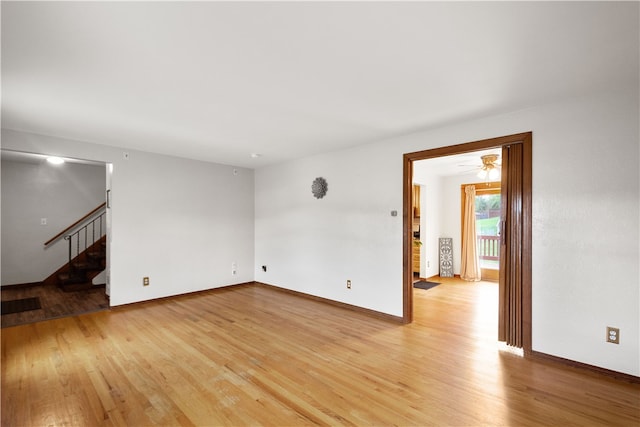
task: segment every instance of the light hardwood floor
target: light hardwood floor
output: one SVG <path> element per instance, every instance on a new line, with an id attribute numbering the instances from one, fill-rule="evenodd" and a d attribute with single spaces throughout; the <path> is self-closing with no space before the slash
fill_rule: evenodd
<path id="1" fill-rule="evenodd" d="M 258 285 L 246 285 L 128 306 L 95 313 L 2 329 L 2 426 L 180 425 L 184 426 L 251 425 L 297 426 L 302 425 L 447 425 L 507 425 L 511 426 L 574 425 L 638 426 L 640 422 L 640 386 L 554 363 L 528 360 L 508 352 L 499 351 L 495 341 L 497 291 L 495 283 L 472 284 L 445 280 L 440 286 L 426 291 L 415 289 L 415 322 L 405 326 Z"/>

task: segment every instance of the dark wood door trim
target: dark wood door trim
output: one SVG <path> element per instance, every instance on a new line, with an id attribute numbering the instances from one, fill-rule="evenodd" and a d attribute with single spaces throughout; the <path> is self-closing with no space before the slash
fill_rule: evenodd
<path id="1" fill-rule="evenodd" d="M 427 159 L 478 151 L 491 148 L 499 148 L 508 144 L 522 143 L 524 150 L 524 158 L 522 174 L 523 186 L 523 200 L 522 221 L 523 227 L 522 260 L 523 334 L 523 349 L 526 355 L 531 353 L 531 295 L 531 258 L 532 196 L 532 132 L 521 133 L 449 146 L 403 154 L 403 161 L 403 323 L 411 323 L 413 319 L 413 297 L 411 257 L 412 251 L 412 192 L 413 162 Z"/>

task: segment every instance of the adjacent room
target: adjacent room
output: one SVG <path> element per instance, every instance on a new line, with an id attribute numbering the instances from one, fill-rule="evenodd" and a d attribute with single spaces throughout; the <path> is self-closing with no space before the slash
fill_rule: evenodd
<path id="1" fill-rule="evenodd" d="M 13 2 L 1 2 L 1 268 L 2 320 L 1 425 L 510 425 L 638 425 L 640 421 L 640 6 L 639 2 Z"/>
<path id="2" fill-rule="evenodd" d="M 86 313 L 108 308 L 106 284 L 106 207 L 105 194 L 108 168 L 102 163 L 72 159 L 63 160 L 36 154 L 2 150 L 1 154 L 2 192 L 2 243 L 5 249 L 2 258 L 2 327 L 11 326 L 76 314 Z M 38 227 L 34 227 L 33 217 L 39 217 Z"/>

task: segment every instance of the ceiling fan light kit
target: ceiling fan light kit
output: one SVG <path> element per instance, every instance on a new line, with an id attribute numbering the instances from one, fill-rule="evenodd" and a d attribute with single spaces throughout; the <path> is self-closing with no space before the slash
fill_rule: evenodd
<path id="1" fill-rule="evenodd" d="M 496 163 L 498 159 L 498 155 L 494 154 L 480 156 L 483 164 L 477 176 L 482 179 L 487 179 L 492 181 L 496 180 L 500 178 L 500 165 Z"/>

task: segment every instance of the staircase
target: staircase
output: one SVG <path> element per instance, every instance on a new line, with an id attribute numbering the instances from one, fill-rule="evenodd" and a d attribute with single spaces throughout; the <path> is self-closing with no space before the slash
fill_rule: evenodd
<path id="1" fill-rule="evenodd" d="M 52 285 L 56 285 L 66 292 L 80 291 L 94 288 L 92 281 L 96 276 L 106 268 L 106 244 L 105 203 L 90 212 L 82 218 L 45 243 L 45 247 L 63 238 L 68 242 L 68 262 L 47 278 L 43 283 Z"/>
<path id="2" fill-rule="evenodd" d="M 63 272 L 57 271 L 58 286 L 65 292 L 84 290 L 93 288 L 92 279 L 106 268 L 106 236 L 102 236 L 99 240 L 82 252 L 67 265 Z"/>

